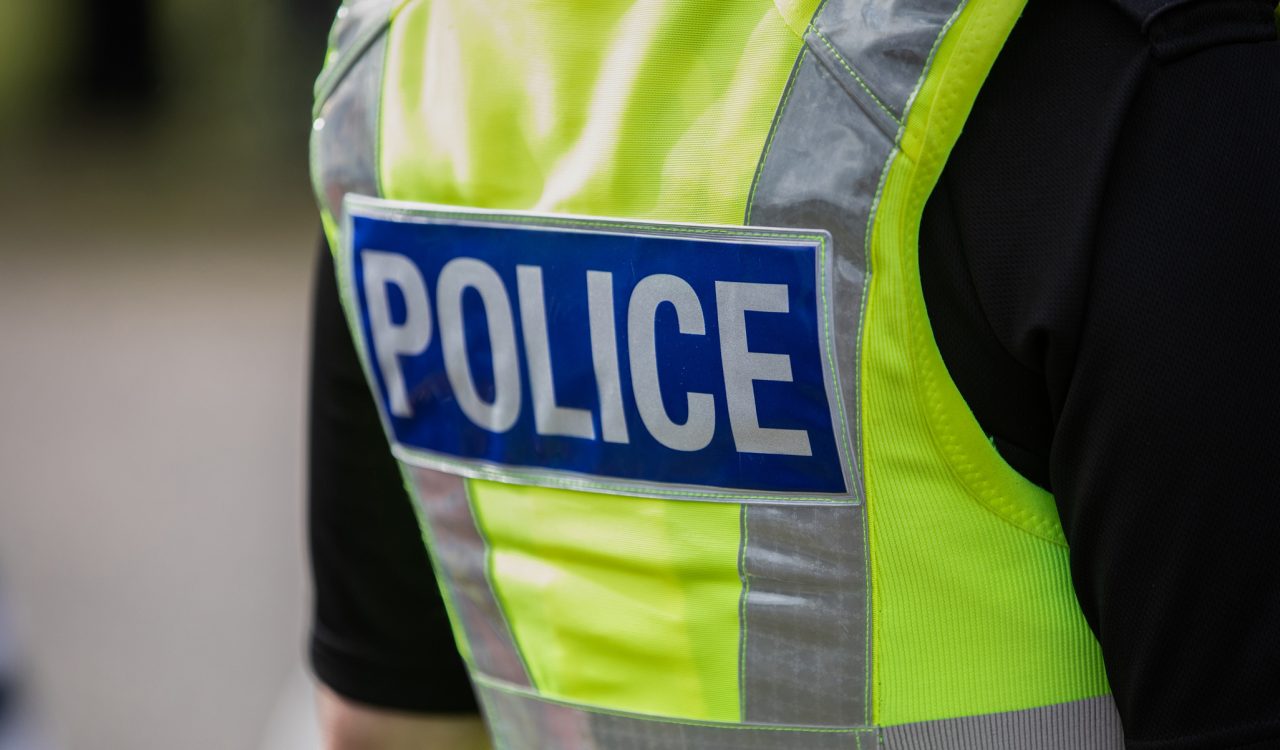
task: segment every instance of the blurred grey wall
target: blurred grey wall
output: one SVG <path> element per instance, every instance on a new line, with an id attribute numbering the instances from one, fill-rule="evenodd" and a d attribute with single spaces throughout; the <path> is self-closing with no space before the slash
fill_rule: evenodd
<path id="1" fill-rule="evenodd" d="M 0 3 L 0 513 L 0 589 L 15 621 L 25 680 L 50 747 L 71 750 L 225 750 L 314 746 L 309 690 L 302 663 L 307 608 L 302 491 L 308 295 L 317 228 L 304 170 L 311 80 L 320 64 L 331 3 L 174 0 L 139 3 L 145 22 L 102 0 L 18 0 Z"/>

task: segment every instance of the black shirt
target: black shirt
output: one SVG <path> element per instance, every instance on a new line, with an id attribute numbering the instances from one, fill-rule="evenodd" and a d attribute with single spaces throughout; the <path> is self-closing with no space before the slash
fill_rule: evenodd
<path id="1" fill-rule="evenodd" d="M 1071 548 L 1073 580 L 1084 614 L 1099 639 L 1130 748 L 1170 750 L 1280 746 L 1280 220 L 1280 51 L 1271 4 L 1263 0 L 1188 2 L 1144 25 L 1102 0 L 1032 0 L 990 75 L 923 217 L 920 256 L 923 288 L 939 347 L 959 389 L 1005 459 L 1027 477 L 1053 491 Z M 410 506 L 389 453 L 339 306 L 328 251 L 322 251 L 317 280 L 312 390 L 311 537 L 317 596 L 312 658 L 320 679 L 350 699 L 392 708 L 437 712 L 476 710 Z"/>

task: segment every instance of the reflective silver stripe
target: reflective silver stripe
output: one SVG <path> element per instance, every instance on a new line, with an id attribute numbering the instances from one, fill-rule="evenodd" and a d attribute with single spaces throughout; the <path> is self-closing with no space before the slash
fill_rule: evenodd
<path id="1" fill-rule="evenodd" d="M 504 689 L 485 682 L 475 685 L 497 750 L 871 750 L 877 746 L 876 729 L 865 727 L 834 730 L 825 728 L 755 724 L 724 724 L 705 722 L 690 722 L 630 714 L 607 712 L 545 700 L 536 696 Z"/>
<path id="2" fill-rule="evenodd" d="M 837 326 L 835 343 L 840 385 L 850 431 L 855 441 L 852 466 L 857 498 L 863 496 L 859 449 L 856 444 L 859 424 L 858 347 L 865 270 L 864 237 L 879 177 L 879 171 L 891 150 L 891 142 L 870 123 L 824 67 L 813 60 L 813 56 L 802 52 L 781 116 L 776 123 L 746 219 L 752 225 L 799 228 L 821 226 L 831 234 L 833 251 L 832 318 Z"/>
<path id="3" fill-rule="evenodd" d="M 838 71 L 857 92 L 856 97 L 871 99 L 877 110 L 882 106 L 885 111 L 879 113 L 902 121 L 927 64 L 936 39 L 962 4 L 956 0 L 831 0 L 823 9 L 806 38 L 807 43 Z"/>
<path id="4" fill-rule="evenodd" d="M 438 576 L 448 591 L 453 615 L 465 633 L 471 655 L 472 666 L 481 672 L 518 685 L 529 686 L 531 682 L 502 610 L 493 591 L 488 573 L 488 548 L 477 526 L 463 478 L 427 469 L 401 465 L 411 482 L 419 509 L 427 525 Z"/>
<path id="5" fill-rule="evenodd" d="M 367 41 L 370 36 L 378 33 L 385 27 L 391 11 L 398 0 L 345 0 L 338 9 L 329 37 L 329 46 L 338 53 L 338 57 L 359 53 L 362 42 Z"/>
<path id="6" fill-rule="evenodd" d="M 805 722 L 833 726 L 870 723 L 870 630 L 865 508 L 858 506 L 815 515 L 797 507 L 744 508 L 741 695 L 744 719 L 771 722 Z M 841 12 L 842 0 L 830 0 L 810 28 L 768 139 L 745 219 L 747 224 L 784 227 L 823 227 L 833 236 L 832 320 L 837 321 L 835 351 L 842 397 L 852 439 L 851 466 L 856 498 L 864 498 L 860 442 L 859 335 L 866 270 L 864 237 L 881 168 L 893 147 L 883 128 L 867 117 L 872 108 L 852 97 L 827 66 L 818 62 L 812 47 L 821 45 L 814 30 L 822 15 Z"/>
<path id="7" fill-rule="evenodd" d="M 900 122 L 924 74 L 935 44 L 963 3 L 958 0 L 828 0 L 811 25 L 768 138 L 744 222 L 762 227 L 822 227 L 832 234 L 834 259 L 833 318 L 848 327 L 837 332 L 837 358 L 843 397 L 851 425 L 859 425 L 859 336 L 853 327 L 861 327 L 863 294 L 868 272 L 866 254 L 870 225 L 881 177 L 896 144 Z M 854 467 L 861 485 L 861 466 Z M 889 47 L 880 34 L 892 39 Z"/>
<path id="8" fill-rule="evenodd" d="M 867 245 L 880 183 L 901 131 L 901 125 L 936 43 L 961 5 L 961 0 L 828 0 L 812 22 L 768 138 L 744 223 L 775 227 L 823 227 L 833 239 L 832 318 L 838 326 L 835 345 L 842 399 L 855 444 L 851 451 L 857 498 L 865 498 L 860 431 L 860 354 L 864 291 L 868 280 Z M 865 508 L 814 508 L 761 505 L 744 508 L 741 690 L 746 720 L 847 726 L 870 723 L 871 685 L 868 557 Z"/>
<path id="9" fill-rule="evenodd" d="M 731 724 L 682 721 L 600 710 L 553 701 L 481 678 L 476 686 L 496 747 L 500 750 L 772 750 L 1038 750 L 1124 750 L 1123 731 L 1110 695 L 1028 710 L 926 722 L 884 728 L 854 727 L 839 729 L 761 723 Z"/>
<path id="10" fill-rule="evenodd" d="M 867 674 L 869 644 L 863 508 L 858 506 L 830 507 L 797 507 L 786 505 L 743 505 L 743 567 L 744 584 L 741 680 L 742 716 L 746 722 L 850 726 L 869 723 Z"/>
<path id="11" fill-rule="evenodd" d="M 885 750 L 1124 750 L 1124 739 L 1120 721 L 1111 696 L 1095 698 L 1021 711 L 888 727 L 882 730 Z"/>
<path id="12" fill-rule="evenodd" d="M 383 77 L 387 23 L 393 0 L 359 0 L 343 4 L 331 35 L 335 53 L 317 82 L 317 104 L 310 147 L 311 171 L 315 191 L 322 207 L 340 227 L 343 222 L 343 197 L 348 193 L 374 196 L 379 194 L 377 151 L 380 94 Z"/>

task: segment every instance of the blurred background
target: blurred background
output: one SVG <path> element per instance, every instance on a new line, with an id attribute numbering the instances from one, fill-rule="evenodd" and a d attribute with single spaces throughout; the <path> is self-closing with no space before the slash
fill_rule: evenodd
<path id="1" fill-rule="evenodd" d="M 0 715 L 23 716 L 36 740 L 0 729 L 1 750 L 223 750 L 315 747 L 310 689 L 303 663 L 307 605 L 302 477 L 308 295 L 318 225 L 305 175 L 311 92 L 336 0 L 0 0 Z"/>

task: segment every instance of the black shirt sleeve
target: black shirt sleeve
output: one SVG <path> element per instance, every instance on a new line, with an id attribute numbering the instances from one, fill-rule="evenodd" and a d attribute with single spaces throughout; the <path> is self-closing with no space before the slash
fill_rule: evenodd
<path id="1" fill-rule="evenodd" d="M 1280 49 L 1269 4 L 1254 2 L 1189 3 L 1143 30 L 1102 2 L 1032 3 L 991 76 L 926 214 L 921 237 L 921 277 L 940 348 L 958 386 L 1010 465 L 1054 492 L 1071 549 L 1074 584 L 1084 613 L 1098 636 L 1130 749 L 1280 748 L 1280 249 Z"/>
<path id="2" fill-rule="evenodd" d="M 322 239 L 317 264 L 314 292 L 310 416 L 309 479 L 309 525 L 315 604 L 310 650 L 312 665 L 319 679 L 340 695 L 355 701 L 384 708 L 433 713 L 475 712 L 477 708 L 467 675 L 456 647 L 415 514 L 388 446 L 341 308 L 331 255 Z"/>

